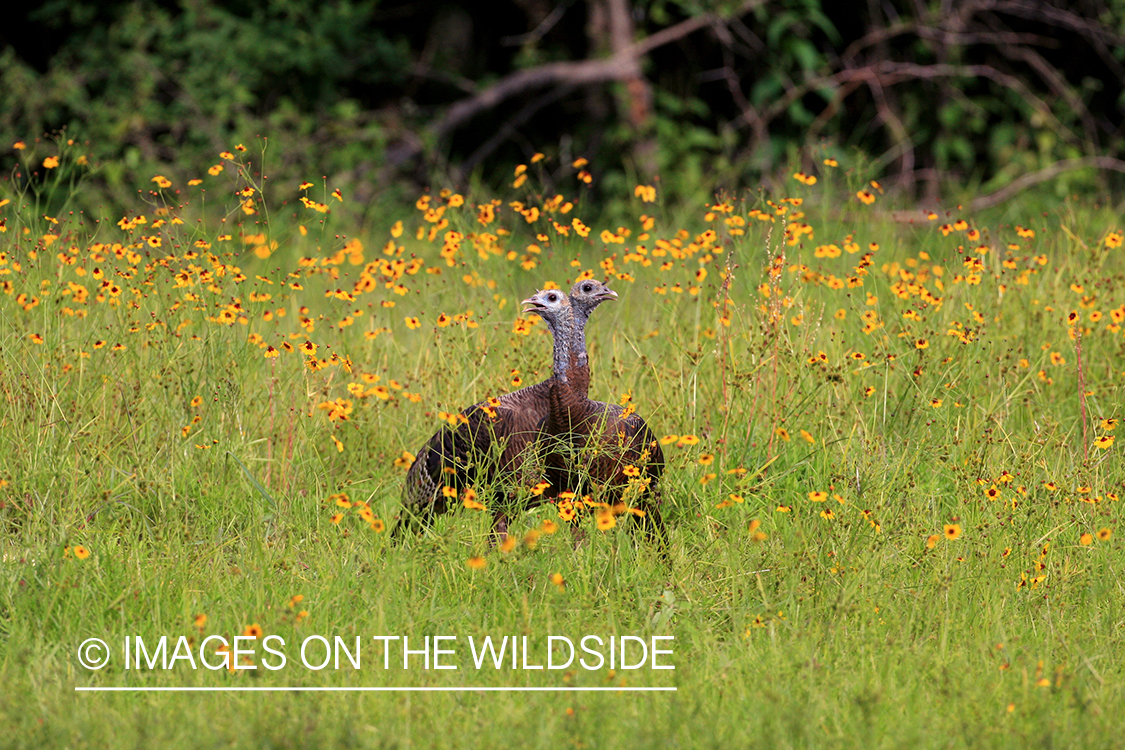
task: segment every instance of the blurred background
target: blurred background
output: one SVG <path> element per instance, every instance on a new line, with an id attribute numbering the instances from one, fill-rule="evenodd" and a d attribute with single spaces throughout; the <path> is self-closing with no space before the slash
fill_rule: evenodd
<path id="1" fill-rule="evenodd" d="M 833 156 L 875 178 L 905 205 L 966 202 L 979 209 L 1027 189 L 1055 196 L 1119 196 L 1125 174 L 1125 0 L 921 0 L 696 2 L 689 0 L 498 0 L 478 4 L 428 0 L 270 0 L 265 2 L 52 0 L 10 9 L 0 29 L 0 171 L 3 180 L 33 179 L 34 151 L 60 138 L 89 156 L 90 199 L 105 207 L 161 173 L 178 183 L 204 174 L 220 152 L 243 143 L 273 181 L 328 180 L 352 199 L 369 204 L 415 195 L 421 185 L 493 188 L 512 181 L 512 167 L 543 151 L 543 180 L 573 177 L 572 161 L 587 158 L 593 197 L 631 196 L 633 185 L 657 181 L 665 198 L 686 200 L 775 183 Z"/>

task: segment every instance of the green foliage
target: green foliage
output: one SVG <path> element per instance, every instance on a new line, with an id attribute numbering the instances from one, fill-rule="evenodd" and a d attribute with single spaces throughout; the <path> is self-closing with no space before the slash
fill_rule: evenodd
<path id="1" fill-rule="evenodd" d="M 1123 471 L 1120 432 L 1125 354 L 1122 235 L 1114 212 L 1073 202 L 1054 212 L 1016 203 L 1001 214 L 893 221 L 855 197 L 870 182 L 857 164 L 818 168 L 816 185 L 692 206 L 634 201 L 632 215 L 604 225 L 539 182 L 555 165 L 544 159 L 520 194 L 503 193 L 487 213 L 490 196 L 437 191 L 359 226 L 332 194 L 333 184 L 312 187 L 295 215 L 275 204 L 243 154 L 223 161 L 231 193 L 253 189 L 255 214 L 239 198 L 204 201 L 210 185 L 152 187 L 122 222 L 44 215 L 43 204 L 70 206 L 75 153 L 64 149 L 44 178 L 0 193 L 0 345 L 7 355 L 0 397 L 0 713 L 11 747 L 225 745 L 252 734 L 260 744 L 283 747 L 488 746 L 754 746 L 1008 747 L 1113 747 L 1125 688 L 1125 654 L 1120 640 Z M 516 319 L 515 301 L 549 280 L 564 285 L 583 271 L 612 279 L 621 299 L 598 309 L 588 331 L 595 398 L 616 402 L 626 393 L 664 444 L 669 551 L 663 556 L 623 523 L 578 545 L 546 505 L 516 519 L 514 549 L 488 548 L 489 515 L 460 508 L 400 548 L 364 516 L 392 521 L 410 452 L 464 404 L 546 376 L 549 343 L 540 326 Z M 545 661 L 547 635 L 672 635 L 675 671 L 474 669 L 465 655 L 467 637 L 529 636 L 533 664 Z M 285 639 L 291 665 L 282 671 L 124 670 L 120 649 L 125 637 L 232 638 L 254 628 Z M 74 687 L 186 687 L 677 687 L 676 693 L 334 695 L 76 694 Z M 385 669 L 374 635 L 457 636 L 459 670 Z M 364 639 L 363 668 L 308 670 L 296 663 L 296 644 L 312 634 Z M 115 660 L 96 673 L 78 665 L 77 646 L 92 636 L 111 643 Z"/>
<path id="2" fill-rule="evenodd" d="M 373 87 L 401 85 L 409 57 L 405 41 L 388 38 L 374 23 L 376 3 L 371 0 L 320 3 L 299 1 L 231 6 L 189 2 L 173 8 L 150 2 L 118 4 L 108 23 L 83 25 L 94 11 L 91 6 L 59 1 L 40 8 L 37 17 L 81 27 L 66 39 L 44 74 L 37 74 L 5 48 L 0 86 L 0 129 L 30 137 L 66 126 L 66 136 L 89 145 L 93 161 L 113 164 L 100 175 L 108 193 L 82 198 L 99 202 L 159 171 L 184 179 L 201 176 L 223 150 L 263 135 L 295 144 L 271 167 L 270 177 L 297 182 L 328 170 L 334 174 L 372 167 L 372 159 L 386 143 L 386 131 L 357 104 L 355 96 Z"/>
<path id="3" fill-rule="evenodd" d="M 261 137 L 288 144 L 260 167 L 273 179 L 293 184 L 327 173 L 363 204 L 413 188 L 413 181 L 437 174 L 480 181 L 482 161 L 523 162 L 539 150 L 566 163 L 581 155 L 599 164 L 596 200 L 614 214 L 628 184 L 660 177 L 666 196 L 692 203 L 705 188 L 701 174 L 719 172 L 709 192 L 776 180 L 795 154 L 823 144 L 862 152 L 888 187 L 914 197 L 957 196 L 967 186 L 992 192 L 1065 159 L 1125 154 L 1119 123 L 1125 118 L 1120 82 L 1124 44 L 1119 0 L 1102 0 L 1076 8 L 1067 3 L 1011 4 L 999 8 L 918 3 L 899 6 L 831 4 L 816 0 L 774 0 L 749 7 L 737 2 L 638 1 L 630 4 L 634 38 L 641 40 L 707 13 L 709 22 L 640 59 L 644 80 L 590 83 L 546 74 L 449 129 L 441 123 L 452 105 L 484 93 L 490 86 L 554 62 L 595 62 L 614 48 L 603 0 L 563 4 L 545 18 L 536 4 L 519 4 L 495 23 L 449 6 L 440 9 L 400 0 L 288 1 L 263 4 L 140 0 L 107 4 L 56 0 L 16 17 L 33 41 L 0 49 L 0 130 L 26 142 L 59 135 L 85 145 L 101 170 L 81 197 L 86 210 L 114 201 L 124 187 L 163 173 L 184 180 L 202 175 L 219 152 Z M 1105 193 L 1119 178 L 1088 168 L 1054 176 L 1050 186 L 1056 197 Z"/>

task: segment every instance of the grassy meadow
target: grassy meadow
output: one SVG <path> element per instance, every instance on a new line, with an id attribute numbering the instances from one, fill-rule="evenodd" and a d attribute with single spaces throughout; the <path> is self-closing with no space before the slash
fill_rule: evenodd
<path id="1" fill-rule="evenodd" d="M 630 215 L 608 220 L 587 197 L 590 165 L 536 161 L 515 168 L 503 196 L 434 190 L 401 207 L 356 207 L 329 182 L 272 185 L 252 151 L 223 152 L 209 172 L 181 185 L 156 174 L 127 216 L 98 217 L 79 209 L 84 164 L 77 145 L 37 143 L 20 151 L 25 166 L 0 186 L 0 738 L 4 747 L 932 747 L 1118 747 L 1125 724 L 1125 607 L 1120 426 L 1125 400 L 1125 248 L 1113 211 L 1090 204 L 1011 205 L 978 217 L 947 208 L 896 215 L 880 187 L 841 154 L 822 153 L 775 196 L 756 189 L 694 205 L 665 205 L 658 184 L 636 186 Z M 522 317 L 519 301 L 539 287 L 608 278 L 621 299 L 599 307 L 588 325 L 593 399 L 633 404 L 659 437 L 668 460 L 662 483 L 671 542 L 663 557 L 621 516 L 600 525 L 586 513 L 587 541 L 578 547 L 552 504 L 518 517 L 510 545 L 489 548 L 489 513 L 462 506 L 398 548 L 388 542 L 411 454 L 464 406 L 549 376 L 550 337 L 541 321 Z M 530 664 L 544 664 L 548 636 L 667 637 L 674 669 L 473 667 L 467 638 L 528 637 Z M 75 692 L 76 687 L 602 687 L 604 692 Z M 456 636 L 455 671 L 385 664 L 372 636 Z M 123 642 L 138 636 L 151 645 L 162 636 L 221 667 L 124 668 Z M 363 665 L 311 669 L 299 664 L 299 644 L 312 635 L 363 640 Z M 221 650 L 241 635 L 283 639 L 286 667 L 260 648 L 249 654 Z M 79 663 L 79 645 L 91 637 L 110 644 L 110 664 L 94 671 Z M 558 188 L 544 189 L 546 169 L 565 175 Z M 674 692 L 627 692 L 633 687 L 676 687 Z M 484 506 L 503 488 L 479 488 Z"/>

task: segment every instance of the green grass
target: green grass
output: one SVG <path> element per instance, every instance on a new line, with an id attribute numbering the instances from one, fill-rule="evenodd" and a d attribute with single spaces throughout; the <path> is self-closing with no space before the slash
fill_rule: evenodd
<path id="1" fill-rule="evenodd" d="M 317 186 L 331 214 L 301 205 L 297 188 L 257 181 L 253 215 L 227 197 L 254 177 L 229 160 L 225 176 L 144 193 L 136 207 L 147 221 L 130 229 L 76 214 L 43 218 L 35 191 L 2 195 L 0 247 L 0 480 L 0 725 L 10 747 L 410 747 L 1116 747 L 1125 697 L 1119 506 L 1125 475 L 1107 420 L 1124 416 L 1123 253 L 1105 238 L 1118 227 L 1109 211 L 1083 206 L 901 221 L 855 198 L 865 179 L 842 166 L 789 193 L 805 201 L 780 216 L 764 196 L 732 197 L 726 210 L 636 202 L 636 217 L 599 222 L 579 197 L 567 214 L 528 184 L 503 197 L 490 224 L 476 221 L 486 196 L 432 196 L 448 223 L 430 239 L 423 209 L 367 219 Z M 397 513 L 406 460 L 452 412 L 492 394 L 547 377 L 550 341 L 542 325 L 517 322 L 519 300 L 550 280 L 565 288 L 584 269 L 612 281 L 622 298 L 597 310 L 589 326 L 594 398 L 631 401 L 665 443 L 664 489 L 671 540 L 666 560 L 623 523 L 574 549 L 569 532 L 544 533 L 551 505 L 518 518 L 515 550 L 489 550 L 487 514 L 460 509 L 397 549 L 360 516 L 364 508 L 389 526 Z M 473 668 L 468 638 L 527 636 L 541 665 L 548 636 L 673 636 L 673 670 Z M 123 669 L 124 637 L 192 639 L 239 636 L 251 625 L 285 640 L 286 667 L 275 670 Z M 676 692 L 168 693 L 76 693 L 75 687 L 395 686 L 676 687 Z M 457 670 L 385 669 L 373 636 L 455 636 Z M 310 670 L 299 663 L 300 642 L 311 635 L 363 639 L 361 668 Z M 94 636 L 112 644 L 111 664 L 93 673 L 78 662 L 78 644 Z M 785 239 L 798 222 L 813 228 L 794 245 Z M 459 248 L 441 253 L 450 230 L 463 233 Z M 297 350 L 306 341 L 316 345 L 315 367 Z M 582 239 L 571 222 L 577 215 L 592 228 Z"/>

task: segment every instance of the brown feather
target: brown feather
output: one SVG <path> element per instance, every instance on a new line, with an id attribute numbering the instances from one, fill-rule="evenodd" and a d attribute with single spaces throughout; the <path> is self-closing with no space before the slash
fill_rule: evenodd
<path id="1" fill-rule="evenodd" d="M 450 505 L 442 490 L 447 486 L 455 488 L 459 496 L 469 487 L 514 485 L 526 479 L 522 474 L 541 426 L 550 411 L 551 385 L 557 377 L 565 376 L 569 384 L 584 393 L 589 389 L 590 375 L 584 347 L 584 329 L 589 316 L 600 303 L 617 296 L 600 282 L 585 280 L 573 285 L 567 305 L 574 317 L 566 332 L 583 341 L 580 353 L 570 340 L 554 344 L 557 352 L 575 351 L 574 359 L 560 376 L 554 372 L 547 380 L 499 397 L 494 418 L 487 415 L 488 401 L 481 401 L 461 411 L 466 420 L 454 427 L 444 427 L 432 436 L 419 451 L 408 471 L 403 494 L 404 513 L 392 531 L 392 539 L 399 539 L 406 530 L 416 530 L 432 523 L 433 518 L 449 509 Z M 506 532 L 506 518 L 496 514 L 494 525 L 502 536 Z"/>
<path id="2" fill-rule="evenodd" d="M 662 449 L 642 417 L 618 405 L 589 400 L 587 388 L 581 388 L 563 378 L 555 377 L 550 384 L 550 411 L 541 428 L 541 438 L 546 446 L 544 479 L 550 486 L 543 496 L 549 500 L 567 490 L 580 497 L 588 494 L 612 506 L 625 498 L 643 513 L 642 523 L 648 535 L 664 539 L 664 529 L 660 509 L 661 499 L 658 483 L 665 464 Z M 560 338 L 571 346 L 578 346 L 573 331 L 556 331 L 556 345 Z M 572 351 L 566 361 L 573 363 L 578 360 L 580 353 Z M 625 471 L 634 466 L 638 475 L 630 477 Z M 635 495 L 626 495 L 632 482 L 636 486 Z"/>

